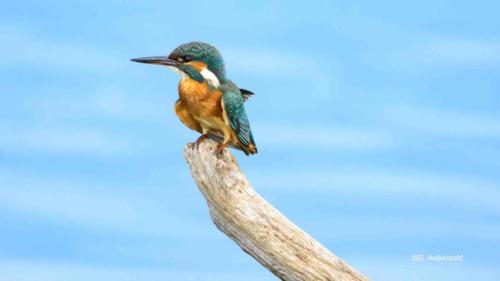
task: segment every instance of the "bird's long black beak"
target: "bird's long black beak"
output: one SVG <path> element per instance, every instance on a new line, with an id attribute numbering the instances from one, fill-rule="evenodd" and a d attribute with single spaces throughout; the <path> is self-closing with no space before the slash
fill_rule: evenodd
<path id="1" fill-rule="evenodd" d="M 170 66 L 178 66 L 179 63 L 177 61 L 169 59 L 167 56 L 153 56 L 151 57 L 144 57 L 131 59 L 131 61 L 142 63 L 151 64 L 163 65 Z"/>

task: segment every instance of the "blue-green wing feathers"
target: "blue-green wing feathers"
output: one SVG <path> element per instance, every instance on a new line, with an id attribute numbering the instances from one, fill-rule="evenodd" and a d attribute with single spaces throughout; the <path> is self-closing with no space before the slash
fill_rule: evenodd
<path id="1" fill-rule="evenodd" d="M 251 131 L 250 125 L 244 106 L 244 100 L 243 96 L 240 91 L 237 87 L 222 87 L 223 95 L 222 97 L 224 109 L 230 126 L 235 133 L 246 155 L 256 153 L 256 147 L 252 132 Z"/>

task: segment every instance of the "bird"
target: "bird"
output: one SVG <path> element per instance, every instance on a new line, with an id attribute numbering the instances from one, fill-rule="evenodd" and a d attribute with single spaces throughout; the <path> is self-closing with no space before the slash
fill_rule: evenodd
<path id="1" fill-rule="evenodd" d="M 202 134 L 196 141 L 198 145 L 209 137 L 219 142 L 215 150 L 216 154 L 221 154 L 227 146 L 242 150 L 247 156 L 258 153 L 244 104 L 254 93 L 248 90 L 239 87 L 227 77 L 224 60 L 218 49 L 207 43 L 195 41 L 182 44 L 177 47 L 167 56 L 156 56 L 135 58 L 130 61 L 141 63 L 165 66 L 182 76 L 177 87 L 179 97 L 175 103 L 174 110 L 181 122 L 189 128 Z"/>

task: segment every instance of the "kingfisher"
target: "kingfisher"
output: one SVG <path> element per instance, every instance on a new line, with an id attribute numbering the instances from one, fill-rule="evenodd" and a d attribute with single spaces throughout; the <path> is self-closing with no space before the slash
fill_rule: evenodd
<path id="1" fill-rule="evenodd" d="M 168 56 L 155 56 L 130 59 L 135 62 L 165 66 L 182 76 L 178 85 L 179 97 L 174 106 L 175 113 L 183 124 L 202 135 L 196 140 L 198 145 L 207 138 L 211 138 L 219 142 L 216 149 L 216 154 L 221 154 L 228 145 L 243 151 L 246 155 L 257 154 L 257 149 L 245 108 L 244 103 L 253 93 L 245 89 L 241 89 L 226 76 L 225 65 L 222 55 L 214 46 L 201 42 L 189 42 L 176 47 Z"/>

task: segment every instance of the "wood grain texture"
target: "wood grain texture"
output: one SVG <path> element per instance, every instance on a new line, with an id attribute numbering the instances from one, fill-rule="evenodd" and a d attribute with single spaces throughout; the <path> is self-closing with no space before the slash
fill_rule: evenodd
<path id="1" fill-rule="evenodd" d="M 282 280 L 291 281 L 312 281 L 369 280 L 335 255 L 298 227 L 260 196 L 252 187 L 240 169 L 233 155 L 226 149 L 221 156 L 217 157 L 214 152 L 217 143 L 211 140 L 206 140 L 198 146 L 194 144 L 188 144 L 183 152 L 191 170 L 192 175 L 208 204 L 210 215 L 216 227 L 233 240 L 247 253 Z"/>

